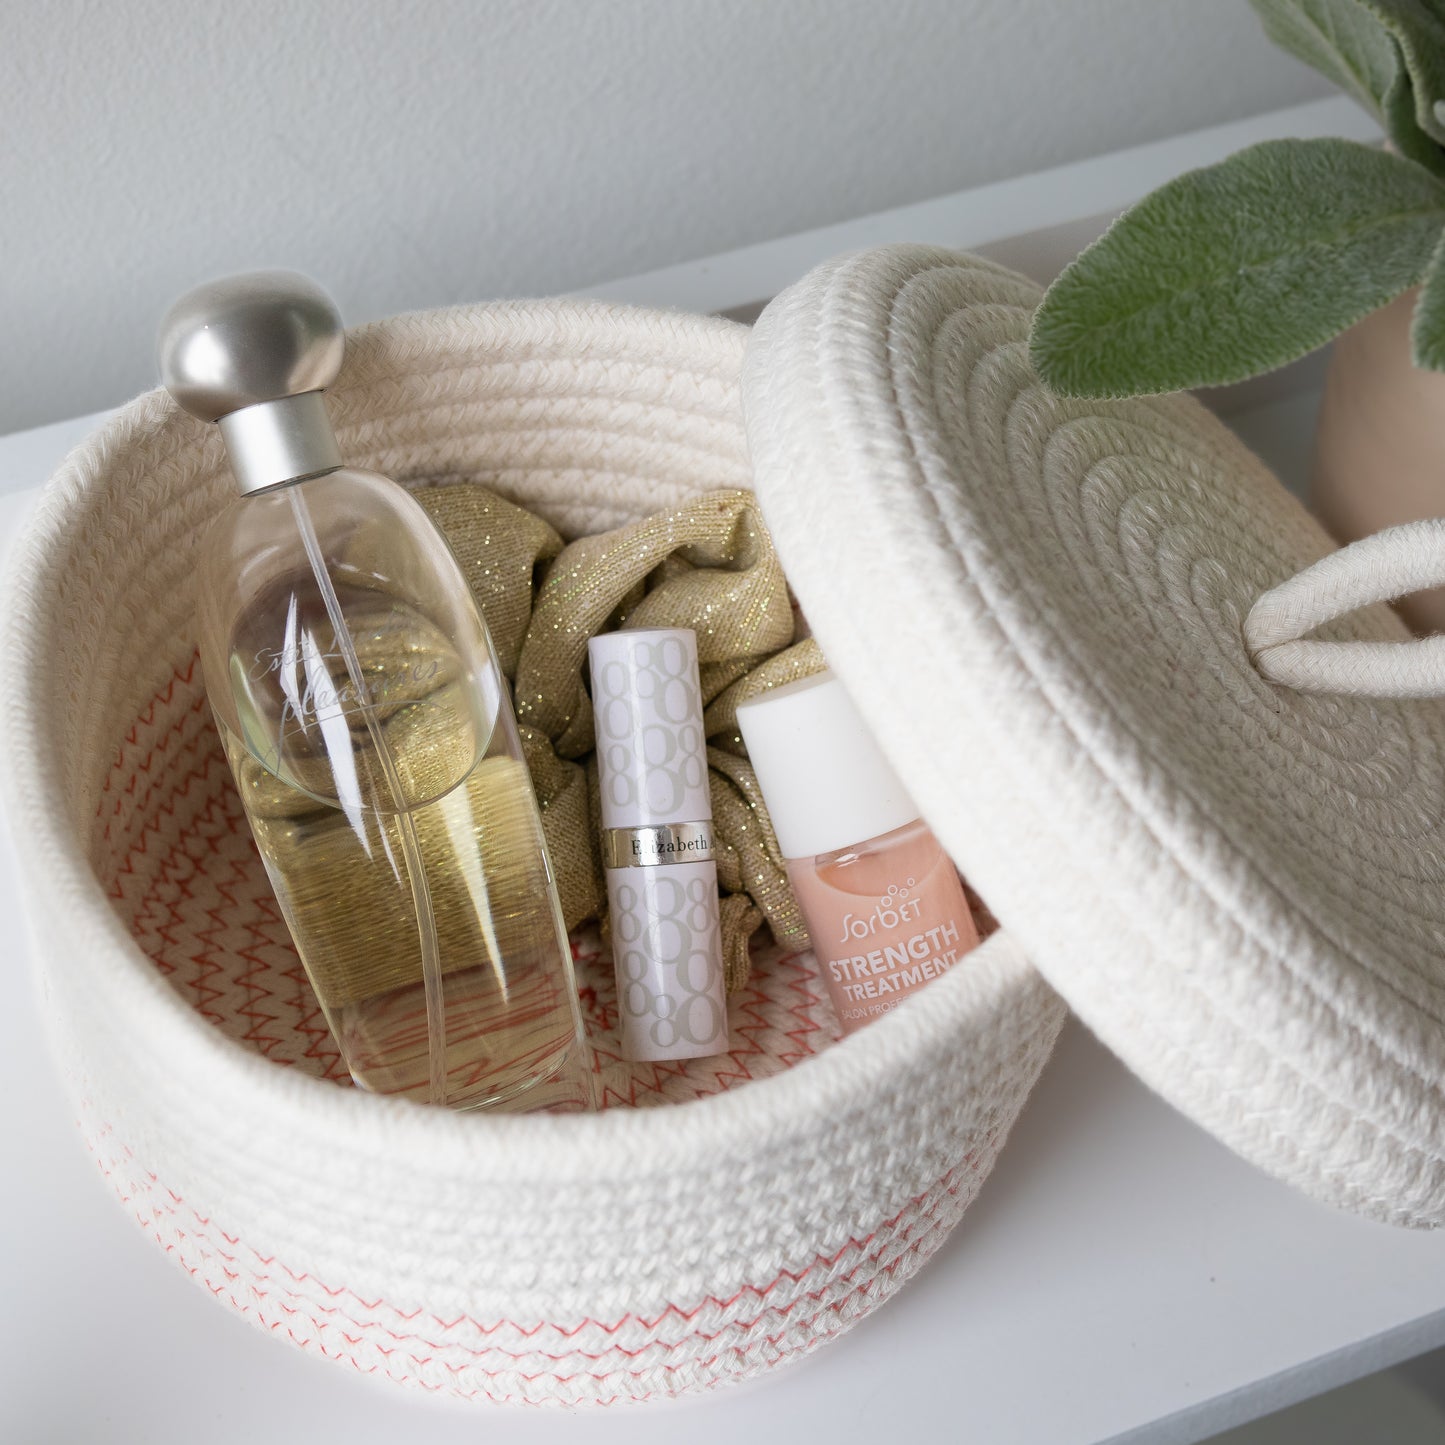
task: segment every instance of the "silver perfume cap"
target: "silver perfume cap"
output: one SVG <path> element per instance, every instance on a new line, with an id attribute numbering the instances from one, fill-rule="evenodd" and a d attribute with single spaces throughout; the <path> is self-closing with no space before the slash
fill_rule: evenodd
<path id="1" fill-rule="evenodd" d="M 179 405 L 201 419 L 219 423 L 241 491 L 248 493 L 340 468 L 342 461 L 321 394 L 339 372 L 345 347 L 340 314 L 324 291 L 306 277 L 286 271 L 265 271 L 229 277 L 200 286 L 176 301 L 161 324 L 158 345 L 162 381 Z"/>

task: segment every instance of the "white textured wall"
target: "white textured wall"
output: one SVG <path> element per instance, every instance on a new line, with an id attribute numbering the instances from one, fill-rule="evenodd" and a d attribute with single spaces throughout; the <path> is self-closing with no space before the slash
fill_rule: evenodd
<path id="1" fill-rule="evenodd" d="M 1243 0 L 420 0 L 0 0 L 0 432 L 105 406 L 151 383 L 153 326 L 170 297 L 199 279 L 257 265 L 291 265 L 325 281 L 351 320 L 458 300 L 564 290 L 1326 94 L 1324 83 L 1268 46 Z"/>

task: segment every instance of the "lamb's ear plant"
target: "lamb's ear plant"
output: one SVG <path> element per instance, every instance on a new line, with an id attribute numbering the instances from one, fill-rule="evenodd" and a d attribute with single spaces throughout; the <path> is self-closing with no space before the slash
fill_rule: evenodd
<path id="1" fill-rule="evenodd" d="M 1340 139 L 1267 141 L 1171 181 L 1136 204 L 1059 276 L 1038 310 L 1030 342 L 1034 365 L 1051 390 L 1071 396 L 1120 397 L 1234 382 L 1277 368 L 1314 349 L 1410 287 L 1424 283 L 1412 322 L 1413 359 L 1420 368 L 1445 369 L 1445 0 L 1250 0 L 1271 38 L 1338 84 L 1377 116 L 1391 144 L 1389 151 Z"/>

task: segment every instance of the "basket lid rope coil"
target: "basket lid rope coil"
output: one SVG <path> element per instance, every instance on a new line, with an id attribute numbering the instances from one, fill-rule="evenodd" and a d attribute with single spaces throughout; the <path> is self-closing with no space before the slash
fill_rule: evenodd
<path id="1" fill-rule="evenodd" d="M 1032 282 L 979 258 L 904 245 L 845 256 L 814 271 L 767 307 L 748 349 L 743 388 L 756 489 L 780 556 L 822 646 L 941 840 L 1040 970 L 1093 1029 L 1146 1082 L 1237 1151 L 1321 1200 L 1401 1224 L 1445 1223 L 1445 709 L 1432 696 L 1440 642 L 1409 643 L 1401 622 L 1381 605 L 1335 617 L 1356 594 L 1346 587 L 1326 606 L 1324 581 L 1379 570 L 1359 601 L 1442 575 L 1430 532 L 1376 539 L 1352 561 L 1223 424 L 1188 396 L 1083 403 L 1050 395 L 1028 364 L 1027 335 L 1040 292 Z M 1351 667 L 1361 680 L 1414 677 L 1387 697 L 1281 688 L 1271 678 L 1338 680 Z M 1324 622 L 1318 640 L 1294 641 L 1296 623 Z"/>

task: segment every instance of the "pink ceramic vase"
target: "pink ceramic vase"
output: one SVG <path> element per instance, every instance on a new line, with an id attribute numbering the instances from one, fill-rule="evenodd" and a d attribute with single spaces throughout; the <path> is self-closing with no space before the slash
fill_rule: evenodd
<path id="1" fill-rule="evenodd" d="M 1445 515 L 1445 373 L 1417 369 L 1411 361 L 1409 327 L 1417 292 L 1411 291 L 1363 320 L 1335 341 L 1318 426 L 1312 484 L 1312 504 L 1329 531 L 1343 544 L 1401 522 Z M 1445 588 L 1415 594 L 1396 605 L 1417 632 L 1445 631 Z"/>

